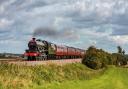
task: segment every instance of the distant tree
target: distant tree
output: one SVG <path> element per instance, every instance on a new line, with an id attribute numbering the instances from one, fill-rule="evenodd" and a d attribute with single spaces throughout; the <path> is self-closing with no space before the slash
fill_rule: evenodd
<path id="1" fill-rule="evenodd" d="M 118 52 L 120 54 L 122 54 L 122 50 L 124 50 L 120 47 L 122 46 L 117 46 Z"/>
<path id="2" fill-rule="evenodd" d="M 124 51 L 123 49 L 122 54 L 125 55 L 125 50 Z"/>
<path id="3" fill-rule="evenodd" d="M 127 63 L 127 59 L 128 59 L 125 54 L 125 50 L 123 50 L 121 46 L 118 46 L 117 49 L 118 49 L 117 58 L 117 65 L 121 66 L 122 65 L 126 65 Z"/>
<path id="4" fill-rule="evenodd" d="M 123 50 L 121 46 L 117 46 L 118 52 L 120 54 L 125 55 L 125 51 L 124 48 Z"/>

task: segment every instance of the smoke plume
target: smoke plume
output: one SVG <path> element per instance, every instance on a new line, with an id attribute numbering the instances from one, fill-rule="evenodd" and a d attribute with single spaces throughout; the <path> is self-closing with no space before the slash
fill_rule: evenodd
<path id="1" fill-rule="evenodd" d="M 79 35 L 75 33 L 78 33 L 76 32 L 75 31 L 71 29 L 57 30 L 56 29 L 47 27 L 48 28 L 38 28 L 34 30 L 33 35 L 34 37 L 39 36 L 43 36 L 55 39 L 55 38 L 58 39 L 63 39 L 74 40 L 79 39 Z"/>

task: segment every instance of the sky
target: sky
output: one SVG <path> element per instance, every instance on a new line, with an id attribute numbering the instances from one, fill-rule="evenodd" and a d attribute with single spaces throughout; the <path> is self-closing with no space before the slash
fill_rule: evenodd
<path id="1" fill-rule="evenodd" d="M 55 43 L 59 45 L 66 45 L 84 49 L 86 49 L 91 45 L 93 45 L 99 48 L 101 48 L 109 52 L 117 52 L 117 48 L 115 48 L 119 45 L 123 47 L 128 54 L 128 0 L 0 0 L 0 53 L 2 52 L 19 53 L 24 53 L 25 49 L 27 49 L 27 44 L 29 40 L 33 37 L 39 38 L 40 39 L 49 41 Z"/>

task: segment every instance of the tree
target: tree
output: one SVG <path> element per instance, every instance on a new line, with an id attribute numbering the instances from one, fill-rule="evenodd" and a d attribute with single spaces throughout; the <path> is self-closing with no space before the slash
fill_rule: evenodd
<path id="1" fill-rule="evenodd" d="M 125 50 L 124 51 L 123 49 L 122 54 L 125 55 Z"/>
<path id="2" fill-rule="evenodd" d="M 126 65 L 127 63 L 127 59 L 125 54 L 125 50 L 124 50 L 119 46 L 116 48 L 118 49 L 117 58 L 117 65 Z"/>
<path id="3" fill-rule="evenodd" d="M 122 50 L 121 46 L 117 46 L 118 52 L 120 54 L 122 54 Z"/>

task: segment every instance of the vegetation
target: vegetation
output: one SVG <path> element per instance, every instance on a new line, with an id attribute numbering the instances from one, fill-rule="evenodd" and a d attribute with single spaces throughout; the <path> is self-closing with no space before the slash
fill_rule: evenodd
<path id="1" fill-rule="evenodd" d="M 125 50 L 122 49 L 121 46 L 117 46 L 118 52 L 119 54 L 123 54 L 124 55 L 125 54 Z"/>
<path id="2" fill-rule="evenodd" d="M 127 89 L 128 87 L 128 76 L 127 78 L 128 73 L 128 69 L 126 68 L 121 68 L 112 66 L 108 68 L 103 75 L 98 77 L 91 80 L 86 80 L 78 81 L 80 80 L 73 81 L 69 81 L 59 84 L 61 83 L 57 84 L 59 83 L 53 83 L 49 85 L 46 85 L 41 87 L 35 88 L 38 89 Z"/>
<path id="3" fill-rule="evenodd" d="M 117 47 L 118 51 L 117 53 L 109 53 L 101 49 L 98 49 L 92 46 L 90 47 L 89 47 L 82 61 L 83 64 L 78 63 L 74 64 L 68 64 L 63 66 L 53 65 L 55 64 L 49 65 L 31 66 L 27 66 L 3 63 L 0 63 L 0 89 L 66 89 L 85 89 L 83 88 L 90 89 L 117 89 L 115 88 L 122 89 L 127 89 L 128 85 L 127 81 L 128 79 L 127 77 L 128 73 L 128 69 L 125 69 L 113 66 L 108 68 L 107 66 L 110 65 L 114 65 L 118 66 L 122 65 L 126 65 L 128 60 L 128 56 L 126 55 L 125 54 L 125 50 L 124 50 L 119 46 Z M 93 69 L 97 69 L 98 70 L 93 70 Z M 87 65 L 88 67 L 84 66 Z M 117 83 L 117 85 L 114 84 Z M 107 68 L 107 72 L 106 70 Z"/>
<path id="4" fill-rule="evenodd" d="M 82 63 L 86 65 L 91 68 L 95 69 L 99 69 L 105 67 L 107 65 L 120 65 L 118 66 L 122 65 L 126 65 L 128 60 L 128 56 L 126 55 L 125 54 L 125 50 L 123 50 L 120 46 L 116 47 L 118 48 L 118 53 L 113 53 L 113 54 L 103 51 L 105 50 L 94 48 L 96 47 L 92 46 L 91 47 L 90 46 L 86 52 L 86 54 L 83 59 Z"/>
<path id="5" fill-rule="evenodd" d="M 98 71 L 90 69 L 81 64 L 69 64 L 62 66 L 53 65 L 41 66 L 20 66 L 12 64 L 1 63 L 0 66 L 0 89 L 31 89 L 35 87 L 36 86 L 43 86 L 50 83 L 54 82 L 58 83 L 71 80 L 87 80 L 102 74 L 105 71 L 103 70 L 98 70 Z"/>

